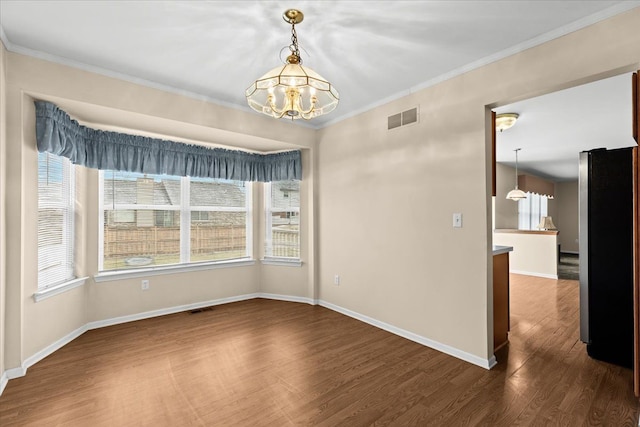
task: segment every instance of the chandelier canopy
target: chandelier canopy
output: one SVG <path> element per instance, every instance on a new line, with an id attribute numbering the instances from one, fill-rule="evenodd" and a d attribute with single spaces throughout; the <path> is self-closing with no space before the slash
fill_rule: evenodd
<path id="1" fill-rule="evenodd" d="M 303 67 L 298 44 L 295 25 L 303 21 L 303 13 L 295 9 L 289 9 L 283 13 L 283 19 L 292 26 L 291 43 L 288 47 L 290 51 L 285 64 L 272 69 L 249 86 L 245 92 L 250 107 L 256 111 L 277 118 L 290 118 L 294 120 L 301 118 L 307 120 L 329 113 L 335 109 L 339 101 L 339 94 L 333 85 L 317 73 L 308 67 Z"/>

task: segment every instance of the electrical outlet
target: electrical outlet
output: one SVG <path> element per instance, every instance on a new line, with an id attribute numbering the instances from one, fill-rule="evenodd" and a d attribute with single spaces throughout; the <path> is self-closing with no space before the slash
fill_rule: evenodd
<path id="1" fill-rule="evenodd" d="M 336 274 L 334 277 L 334 285 L 339 286 L 340 284 L 340 280 L 341 282 L 340 276 Z"/>
<path id="2" fill-rule="evenodd" d="M 147 279 L 141 281 L 141 289 L 144 290 L 148 290 L 149 288 L 149 280 L 145 280 Z"/>

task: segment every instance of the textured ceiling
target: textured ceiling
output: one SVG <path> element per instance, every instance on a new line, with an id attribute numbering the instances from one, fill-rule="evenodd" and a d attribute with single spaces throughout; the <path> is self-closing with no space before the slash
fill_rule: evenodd
<path id="1" fill-rule="evenodd" d="M 304 63 L 332 82 L 340 92 L 341 101 L 334 113 L 312 120 L 311 126 L 322 127 L 450 77 L 562 35 L 640 5 L 637 1 L 307 1 L 26 1 L 0 0 L 0 35 L 10 51 L 36 56 L 249 111 L 243 92 L 253 80 L 281 62 L 279 52 L 290 43 L 290 27 L 280 16 L 289 7 L 304 11 L 305 19 L 297 28 Z"/>

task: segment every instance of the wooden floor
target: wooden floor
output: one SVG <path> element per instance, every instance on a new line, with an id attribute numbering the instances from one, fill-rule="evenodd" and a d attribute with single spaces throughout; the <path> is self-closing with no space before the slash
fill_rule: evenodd
<path id="1" fill-rule="evenodd" d="M 479 425 L 502 426 L 525 425 L 637 425 L 638 403 L 632 392 L 631 371 L 590 359 L 578 337 L 578 284 L 574 281 L 559 281 L 512 275 L 512 328 L 509 345 L 497 354 L 499 365 L 488 371 L 318 306 L 266 300 L 254 300 L 225 305 L 197 314 L 182 313 L 90 331 L 29 369 L 27 376 L 10 381 L 0 399 L 0 426 L 175 426 L 400 425 Z"/>

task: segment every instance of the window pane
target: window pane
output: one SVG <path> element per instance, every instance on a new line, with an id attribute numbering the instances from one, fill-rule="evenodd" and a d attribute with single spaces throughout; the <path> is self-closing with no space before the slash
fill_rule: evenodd
<path id="1" fill-rule="evenodd" d="M 104 217 L 103 240 L 103 270 L 127 269 L 180 263 L 180 221 L 181 177 L 112 171 L 104 171 L 103 176 L 103 199 Z"/>
<path id="2" fill-rule="evenodd" d="M 126 269 L 180 263 L 180 212 L 163 210 L 141 210 L 111 211 L 105 210 L 104 214 L 103 247 L 103 270 Z"/>
<path id="3" fill-rule="evenodd" d="M 206 212 L 192 212 L 190 236 L 190 259 L 193 262 L 238 258 L 246 256 L 247 251 L 246 242 L 246 212 L 210 211 Z"/>
<path id="4" fill-rule="evenodd" d="M 113 209 L 120 205 L 173 206 L 180 207 L 180 177 L 169 176 L 165 175 L 154 175 L 125 172 L 104 171 L 104 197 L 103 201 L 105 209 Z M 116 197 L 114 202 L 113 196 L 114 192 Z"/>
<path id="5" fill-rule="evenodd" d="M 299 232 L 300 216 L 299 212 L 300 204 L 300 181 L 291 181 L 283 181 L 273 182 L 266 188 L 270 188 L 270 194 L 267 206 L 267 231 L 265 249 L 265 255 L 275 257 L 300 258 L 300 243 Z"/>
<path id="6" fill-rule="evenodd" d="M 288 211 L 286 212 L 271 212 L 271 250 L 268 256 L 299 258 L 300 254 L 299 229 L 299 212 Z"/>
<path id="7" fill-rule="evenodd" d="M 287 210 L 291 208 L 299 208 L 300 202 L 299 181 L 278 181 L 271 184 L 272 189 L 271 194 L 271 210 Z"/>
<path id="8" fill-rule="evenodd" d="M 201 178 L 190 178 L 190 194 L 189 198 L 191 207 L 240 207 L 244 208 L 246 203 L 246 187 L 244 182 L 240 181 L 217 180 Z"/>
<path id="9" fill-rule="evenodd" d="M 73 254 L 74 232 L 74 206 L 75 198 L 73 165 L 65 158 L 46 153 L 38 153 L 38 288 L 45 288 L 74 278 L 74 258 Z"/>
<path id="10" fill-rule="evenodd" d="M 547 216 L 548 209 L 547 196 L 526 192 L 526 198 L 518 201 L 518 228 L 524 230 L 537 230 L 543 216 Z"/>
<path id="11" fill-rule="evenodd" d="M 247 198 L 250 193 L 244 182 L 198 178 L 185 178 L 162 175 L 148 175 L 133 173 L 106 171 L 101 173 L 103 189 L 103 225 L 102 235 L 103 251 L 102 270 L 127 269 L 172 264 L 237 258 L 247 256 L 247 228 L 251 223 L 247 218 Z"/>

